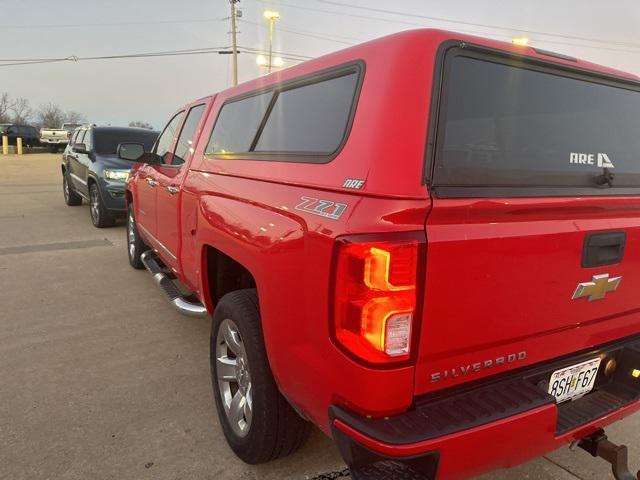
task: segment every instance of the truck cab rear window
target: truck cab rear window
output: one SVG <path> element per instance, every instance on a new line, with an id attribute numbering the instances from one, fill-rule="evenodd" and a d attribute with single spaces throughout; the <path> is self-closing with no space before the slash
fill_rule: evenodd
<path id="1" fill-rule="evenodd" d="M 222 106 L 206 149 L 207 154 L 246 154 L 264 159 L 279 159 L 283 156 L 327 156 L 336 152 L 340 147 L 346 135 L 353 110 L 358 83 L 358 71 L 351 69 L 344 73 L 313 81 L 303 80 L 284 86 L 279 86 L 268 92 L 228 102 Z"/>
<path id="2" fill-rule="evenodd" d="M 557 72 L 545 71 L 469 57 L 458 54 L 447 59 L 434 177 L 434 185 L 455 186 L 600 187 L 605 168 L 614 175 L 611 187 L 640 187 L 640 94 L 630 86 L 599 83 L 588 78 L 563 76 Z"/>

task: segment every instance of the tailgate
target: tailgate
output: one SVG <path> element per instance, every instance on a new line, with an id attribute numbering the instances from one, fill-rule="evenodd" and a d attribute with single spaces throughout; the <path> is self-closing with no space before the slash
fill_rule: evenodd
<path id="1" fill-rule="evenodd" d="M 415 388 L 419 394 L 569 354 L 640 332 L 640 134 L 640 87 L 637 82 L 592 75 L 584 71 L 574 71 L 501 57 L 492 53 L 453 49 L 446 57 L 430 189 L 434 204 L 426 223 L 427 246 L 426 279 Z"/>
<path id="2" fill-rule="evenodd" d="M 640 331 L 639 299 L 640 281 L 640 197 L 586 199 L 582 198 L 488 200 L 436 199 L 427 224 L 428 251 L 427 276 L 416 383 L 417 394 L 467 381 L 574 352 Z M 585 252 L 608 261 L 608 265 L 582 267 Z M 578 293 L 586 296 L 573 299 L 579 284 L 592 281 L 597 275 L 606 275 Z M 619 238 L 625 243 L 617 262 Z M 617 289 L 613 291 L 616 277 L 620 277 Z"/>

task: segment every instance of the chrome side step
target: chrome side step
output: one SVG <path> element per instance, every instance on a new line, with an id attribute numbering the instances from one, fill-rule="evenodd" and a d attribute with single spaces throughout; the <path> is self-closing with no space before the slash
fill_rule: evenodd
<path id="1" fill-rule="evenodd" d="M 172 278 L 164 271 L 161 261 L 152 250 L 148 250 L 141 255 L 141 261 L 152 276 L 155 282 L 165 294 L 178 312 L 191 317 L 201 318 L 207 316 L 207 311 L 204 305 L 198 302 L 194 302 L 187 300 L 176 286 Z"/>

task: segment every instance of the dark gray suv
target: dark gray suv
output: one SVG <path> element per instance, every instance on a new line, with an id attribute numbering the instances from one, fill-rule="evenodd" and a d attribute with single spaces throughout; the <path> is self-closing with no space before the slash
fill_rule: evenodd
<path id="1" fill-rule="evenodd" d="M 64 199 L 66 204 L 70 206 L 81 205 L 83 198 L 89 202 L 92 224 L 99 228 L 113 226 L 117 217 L 124 217 L 126 213 L 125 206 L 124 188 L 132 163 L 131 161 L 122 159 L 119 155 L 119 146 L 123 143 L 141 144 L 145 151 L 150 151 L 160 132 L 140 128 L 106 127 L 89 126 L 75 130 L 69 145 L 63 154 L 62 169 Z"/>

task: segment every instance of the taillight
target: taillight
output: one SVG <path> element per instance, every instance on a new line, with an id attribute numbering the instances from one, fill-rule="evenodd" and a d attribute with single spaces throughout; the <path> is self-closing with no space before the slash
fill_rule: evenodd
<path id="1" fill-rule="evenodd" d="M 407 360 L 411 354 L 411 340 L 417 313 L 417 295 L 420 266 L 424 261 L 421 254 L 424 243 L 423 234 L 398 234 L 389 239 L 369 241 L 370 237 L 344 239 L 338 242 L 335 269 L 333 332 L 336 341 L 350 353 L 369 363 L 382 364 Z"/>

